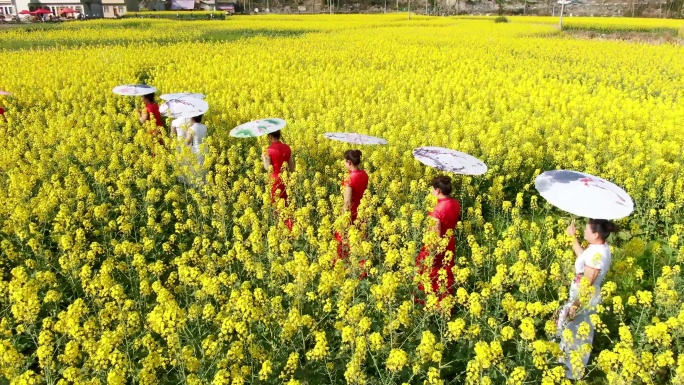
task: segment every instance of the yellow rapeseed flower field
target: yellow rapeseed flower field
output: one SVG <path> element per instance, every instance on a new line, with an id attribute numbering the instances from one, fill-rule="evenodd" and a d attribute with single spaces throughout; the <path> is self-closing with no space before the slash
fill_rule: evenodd
<path id="1" fill-rule="evenodd" d="M 567 168 L 602 176 L 624 187 L 635 200 L 636 212 L 619 223 L 623 230 L 610 238 L 614 261 L 602 289 L 603 302 L 592 322 L 597 330 L 585 383 L 684 383 L 684 281 L 681 270 L 684 259 L 684 47 L 561 38 L 547 21 L 517 17 L 509 24 L 454 18 L 392 16 L 263 16 L 214 21 L 137 20 L 78 22 L 34 30 L 14 29 L 0 33 L 0 88 L 15 94 L 0 100 L 7 112 L 0 122 L 0 307 L 0 383 L 18 384 L 567 384 L 551 316 L 567 296 L 575 259 L 566 230 L 568 216 L 544 203 L 533 187 L 534 178 L 546 169 Z M 413 301 L 419 277 L 413 264 L 427 230 L 426 212 L 435 205 L 428 186 L 436 173 L 411 158 L 411 149 L 425 145 L 445 146 L 469 153 L 488 163 L 489 171 L 481 177 L 455 177 L 455 193 L 463 207 L 463 218 L 456 231 L 455 292 L 439 302 L 429 293 L 423 306 Z M 208 95 L 206 183 L 186 183 L 172 143 L 165 148 L 152 141 L 133 113 L 141 101 L 113 95 L 112 86 L 141 82 L 156 86 L 161 93 L 191 91 Z M 260 162 L 265 139 L 234 139 L 227 134 L 235 125 L 264 117 L 282 117 L 289 123 L 282 136 L 292 148 L 297 169 L 285 178 L 293 202 L 277 214 L 270 204 L 269 178 Z M 342 208 L 343 151 L 354 147 L 325 140 L 323 132 L 358 132 L 387 138 L 389 146 L 361 148 L 371 184 L 359 210 L 361 228 L 345 229 Z M 337 255 L 334 231 L 348 231 L 351 248 L 349 263 L 332 264 Z M 625 20 L 568 18 L 567 22 L 624 27 Z M 673 27 L 675 21 L 643 21 L 649 26 Z M 292 232 L 279 218 L 293 218 Z"/>

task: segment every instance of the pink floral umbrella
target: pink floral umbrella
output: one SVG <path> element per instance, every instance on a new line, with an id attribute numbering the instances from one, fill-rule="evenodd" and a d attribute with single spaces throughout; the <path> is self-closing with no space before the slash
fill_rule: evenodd
<path id="1" fill-rule="evenodd" d="M 631 214 L 634 208 L 634 204 L 630 196 L 620 187 L 602 178 L 585 173 L 568 170 L 552 170 L 540 174 L 535 181 L 535 186 L 542 197 L 555 207 L 577 216 L 588 218 L 612 220 L 621 219 Z"/>

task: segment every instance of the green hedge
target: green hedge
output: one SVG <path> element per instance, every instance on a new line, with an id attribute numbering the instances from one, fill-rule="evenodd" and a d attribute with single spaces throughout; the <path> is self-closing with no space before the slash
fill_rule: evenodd
<path id="1" fill-rule="evenodd" d="M 220 10 L 215 11 L 156 11 L 134 12 L 129 12 L 124 15 L 123 18 L 152 18 L 175 19 L 191 20 L 192 19 L 209 19 L 213 13 L 215 19 L 221 19 L 225 18 L 225 13 Z"/>
<path id="2" fill-rule="evenodd" d="M 629 32 L 652 33 L 668 33 L 676 36 L 679 32 L 681 35 L 681 30 L 679 31 L 675 28 L 670 27 L 654 26 L 624 25 L 625 26 L 613 25 L 604 25 L 598 24 L 594 25 L 590 24 L 574 24 L 568 23 L 563 25 L 563 30 L 585 31 L 608 34 L 610 33 Z"/>

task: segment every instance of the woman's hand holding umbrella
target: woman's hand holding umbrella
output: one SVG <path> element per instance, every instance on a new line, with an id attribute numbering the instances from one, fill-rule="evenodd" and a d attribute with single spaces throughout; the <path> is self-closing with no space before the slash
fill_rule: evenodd
<path id="1" fill-rule="evenodd" d="M 569 236 L 574 237 L 576 236 L 576 231 L 575 220 L 573 219 L 572 223 L 567 227 L 566 231 Z"/>

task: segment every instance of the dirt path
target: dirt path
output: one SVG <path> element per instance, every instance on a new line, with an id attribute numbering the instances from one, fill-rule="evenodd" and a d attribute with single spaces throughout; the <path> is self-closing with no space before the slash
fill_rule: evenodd
<path id="1" fill-rule="evenodd" d="M 663 44 L 679 44 L 684 45 L 684 39 L 670 33 L 633 32 L 597 33 L 599 32 L 585 31 L 563 31 L 569 36 L 581 39 L 605 41 L 607 40 L 636 42 L 641 43 L 658 45 Z"/>

